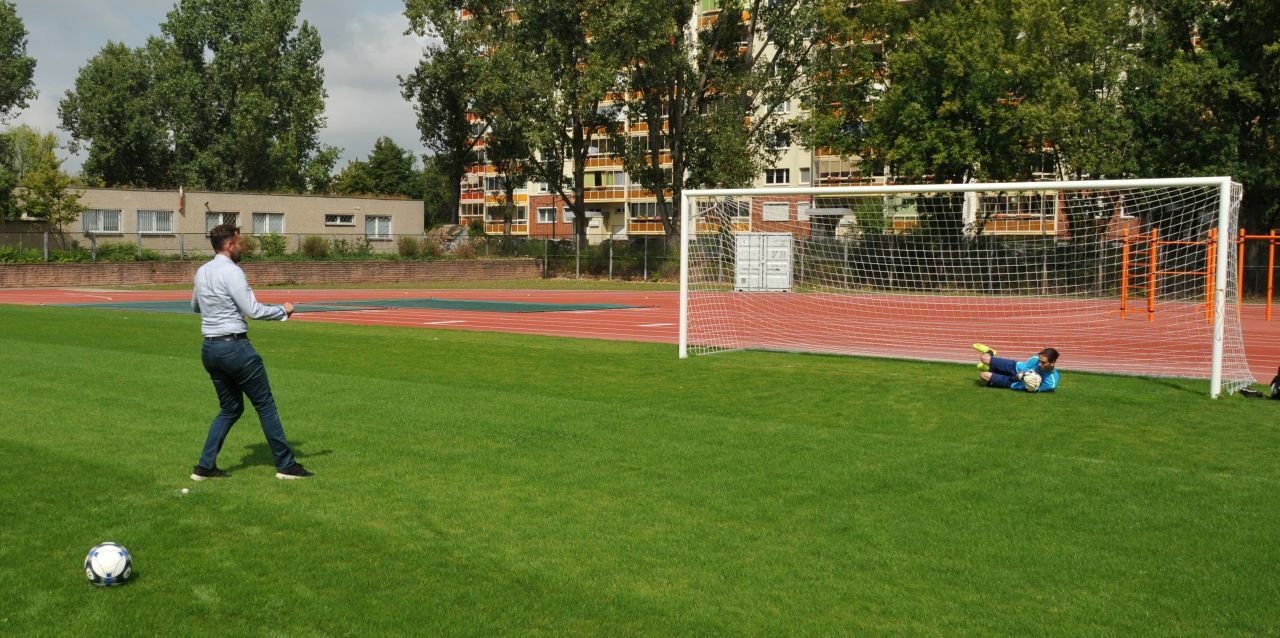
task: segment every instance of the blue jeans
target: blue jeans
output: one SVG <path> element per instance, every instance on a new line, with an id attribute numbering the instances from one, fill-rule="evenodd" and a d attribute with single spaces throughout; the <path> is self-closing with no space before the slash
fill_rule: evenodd
<path id="1" fill-rule="evenodd" d="M 231 428 L 243 413 L 244 407 L 243 395 L 247 395 L 258 414 L 265 437 L 274 456 L 277 468 L 283 470 L 296 462 L 285 435 L 271 391 L 264 363 L 247 338 L 230 341 L 205 341 L 201 351 L 202 363 L 209 374 L 217 393 L 221 410 L 212 422 L 199 464 L 202 468 L 216 468 L 216 459 Z"/>

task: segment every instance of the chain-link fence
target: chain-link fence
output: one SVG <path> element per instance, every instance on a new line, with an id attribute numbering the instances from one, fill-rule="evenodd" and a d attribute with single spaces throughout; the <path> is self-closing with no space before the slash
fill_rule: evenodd
<path id="1" fill-rule="evenodd" d="M 374 237 L 356 233 L 242 235 L 242 249 L 245 259 L 270 261 L 341 260 L 457 259 L 516 257 L 531 257 L 540 260 L 544 277 L 593 278 L 676 281 L 679 273 L 678 243 L 659 236 L 643 236 L 591 244 L 574 240 L 492 235 L 470 236 L 465 233 L 453 236 L 430 233 L 423 235 L 390 235 Z M 0 263 L 60 263 L 183 260 L 205 260 L 213 254 L 206 233 L 147 234 L 106 234 L 46 231 L 0 232 Z"/>

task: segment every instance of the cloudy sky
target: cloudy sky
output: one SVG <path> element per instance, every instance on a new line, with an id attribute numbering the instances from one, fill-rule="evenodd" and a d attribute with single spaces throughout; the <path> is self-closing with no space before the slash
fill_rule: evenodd
<path id="1" fill-rule="evenodd" d="M 322 62 L 328 94 L 327 127 L 320 132 L 321 141 L 344 148 L 340 167 L 349 160 L 366 158 L 376 138 L 385 135 L 419 155 L 423 153 L 412 108 L 400 97 L 397 76 L 411 72 L 420 56 L 423 42 L 415 37 L 402 35 L 407 27 L 402 0 L 302 0 L 301 17 L 318 28 L 325 53 Z M 15 0 L 16 8 L 28 31 L 28 54 L 36 58 L 35 86 L 40 96 L 12 121 L 56 133 L 65 144 L 67 134 L 57 128 L 57 103 L 73 84 L 80 68 L 110 40 L 140 47 L 148 36 L 159 34 L 159 25 L 176 0 Z M 78 172 L 83 158 L 69 155 L 63 168 L 73 173 Z"/>

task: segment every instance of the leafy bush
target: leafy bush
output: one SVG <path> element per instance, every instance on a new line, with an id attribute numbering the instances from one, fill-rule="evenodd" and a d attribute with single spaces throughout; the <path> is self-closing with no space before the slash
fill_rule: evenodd
<path id="1" fill-rule="evenodd" d="M 285 254 L 287 247 L 287 238 L 281 234 L 273 233 L 269 233 L 260 238 L 262 253 L 268 257 L 279 257 Z"/>
<path id="2" fill-rule="evenodd" d="M 421 254 L 425 257 L 430 258 L 441 258 L 446 254 L 443 246 L 440 241 L 430 238 L 424 241 Z"/>
<path id="3" fill-rule="evenodd" d="M 477 255 L 474 245 L 470 242 L 465 242 L 456 246 L 451 253 L 454 258 L 461 259 L 474 259 Z"/>
<path id="4" fill-rule="evenodd" d="M 316 235 L 309 235 L 304 238 L 300 249 L 302 253 L 308 257 L 315 259 L 324 259 L 328 257 L 330 253 L 330 242 L 324 237 Z"/>
<path id="5" fill-rule="evenodd" d="M 399 255 L 406 258 L 412 258 L 418 256 L 422 251 L 422 247 L 418 239 L 413 236 L 405 235 L 398 238 L 397 243 L 397 247 Z"/>
<path id="6" fill-rule="evenodd" d="M 138 248 L 135 244 L 128 242 L 103 242 L 97 245 L 96 252 L 98 261 L 122 262 L 130 262 L 138 260 Z"/>
<path id="7" fill-rule="evenodd" d="M 372 243 L 367 237 L 361 236 L 350 240 L 338 237 L 333 238 L 333 251 L 336 256 L 344 258 L 352 258 L 369 257 L 373 255 L 373 248 Z"/>
<path id="8" fill-rule="evenodd" d="M 468 236 L 474 238 L 486 236 L 484 224 L 480 219 L 473 219 L 468 223 L 467 232 Z"/>
<path id="9" fill-rule="evenodd" d="M 254 235 L 242 235 L 240 243 L 241 247 L 241 251 L 244 256 L 249 257 L 255 256 L 259 250 L 259 241 Z"/>
<path id="10" fill-rule="evenodd" d="M 43 261 L 43 253 L 41 250 L 16 247 L 10 247 L 0 246 L 0 263 L 30 263 Z"/>

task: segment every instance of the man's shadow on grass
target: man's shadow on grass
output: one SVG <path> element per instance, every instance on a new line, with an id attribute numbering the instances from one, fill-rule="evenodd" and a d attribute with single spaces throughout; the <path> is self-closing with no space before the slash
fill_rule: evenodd
<path id="1" fill-rule="evenodd" d="M 248 451 L 235 466 L 229 467 L 226 471 L 233 471 L 255 466 L 275 467 L 275 458 L 270 449 L 269 445 L 264 441 L 247 446 Z M 312 458 L 332 454 L 332 450 L 327 449 L 314 452 L 303 452 L 303 446 L 304 442 L 300 440 L 294 440 L 289 442 L 294 451 L 295 456 L 300 462 Z"/>

